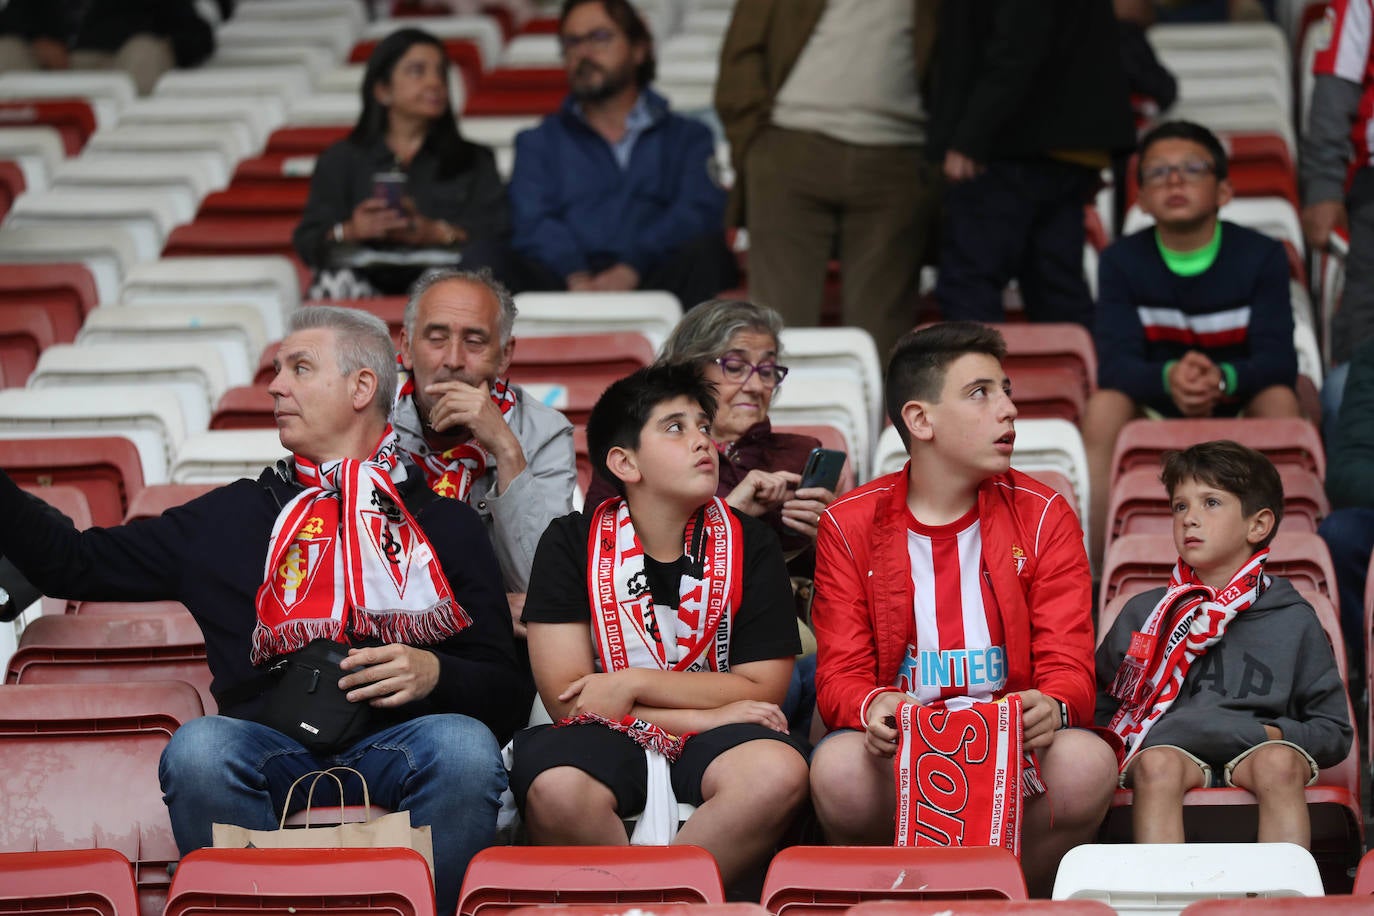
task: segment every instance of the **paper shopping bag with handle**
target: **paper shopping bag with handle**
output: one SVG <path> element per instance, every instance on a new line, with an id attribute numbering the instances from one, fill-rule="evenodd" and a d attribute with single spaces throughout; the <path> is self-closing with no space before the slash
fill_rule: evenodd
<path id="1" fill-rule="evenodd" d="M 428 863 L 432 876 L 434 866 L 431 830 L 428 825 L 416 827 L 411 825 L 410 812 L 405 810 L 374 817 L 362 822 L 342 823 L 344 815 L 342 800 L 336 812 L 333 805 L 314 807 L 315 788 L 320 778 L 332 779 L 338 787 L 339 799 L 343 799 L 343 781 L 337 772 L 352 773 L 362 783 L 364 808 L 371 805 L 367 784 L 361 773 L 350 767 L 335 767 L 302 775 L 289 788 L 278 830 L 255 830 L 234 825 L 215 823 L 212 829 L 213 846 L 220 848 L 357 848 L 402 847 L 419 852 Z M 294 791 L 308 780 L 304 827 L 287 827 L 285 823 Z"/>

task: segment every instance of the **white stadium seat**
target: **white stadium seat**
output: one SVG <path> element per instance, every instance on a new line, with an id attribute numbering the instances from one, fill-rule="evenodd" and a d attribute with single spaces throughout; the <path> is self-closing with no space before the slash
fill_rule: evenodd
<path id="1" fill-rule="evenodd" d="M 211 430 L 187 437 L 178 450 L 172 472 L 172 482 L 179 484 L 222 484 L 244 477 L 257 478 L 264 468 L 288 456 L 287 450 L 281 446 L 278 433 L 275 429 L 249 430 Z"/>
<path id="2" fill-rule="evenodd" d="M 252 305 L 260 311 L 269 340 L 284 337 L 287 318 L 300 304 L 299 281 L 294 267 L 287 258 L 276 256 L 222 256 L 218 257 L 175 257 L 137 265 L 130 273 L 118 300 L 127 305 Z"/>
<path id="3" fill-rule="evenodd" d="M 114 226 L 61 228 L 48 225 L 28 227 L 6 226 L 0 227 L 0 263 L 51 263 L 80 262 L 86 266 L 95 281 L 100 302 L 116 302 L 123 279 L 138 262 L 134 241 L 127 230 Z"/>
<path id="4" fill-rule="evenodd" d="M 674 295 L 664 291 L 636 291 L 619 293 L 583 292 L 532 292 L 516 294 L 515 299 L 518 312 L 514 332 L 516 337 L 625 331 L 638 331 L 644 334 L 657 350 L 682 317 L 682 307 Z"/>
<path id="5" fill-rule="evenodd" d="M 103 305 L 87 315 L 76 339 L 79 345 L 145 342 L 174 347 L 184 343 L 212 344 L 221 352 L 228 387 L 251 385 L 259 356 L 269 341 L 260 309 L 251 305 L 146 305 L 134 307 L 121 305 Z"/>

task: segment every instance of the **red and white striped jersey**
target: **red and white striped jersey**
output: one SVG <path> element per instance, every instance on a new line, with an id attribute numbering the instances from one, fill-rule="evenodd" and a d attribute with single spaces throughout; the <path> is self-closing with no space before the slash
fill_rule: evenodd
<path id="1" fill-rule="evenodd" d="M 1137 312 L 1147 340 L 1152 343 L 1166 341 L 1206 350 L 1211 350 L 1244 345 L 1251 319 L 1251 308 L 1249 305 L 1199 314 L 1188 313 L 1179 309 L 1147 306 L 1137 306 Z"/>
<path id="2" fill-rule="evenodd" d="M 1320 44 L 1313 65 L 1313 74 L 1335 76 L 1364 87 L 1350 135 L 1355 151 L 1354 161 L 1361 164 L 1371 162 L 1371 152 L 1374 148 L 1374 126 L 1370 125 L 1374 117 L 1374 60 L 1371 56 L 1371 32 L 1374 27 L 1374 0 L 1334 0 L 1327 8 L 1324 21 L 1316 27 L 1325 30 L 1326 34 Z"/>
<path id="3" fill-rule="evenodd" d="M 981 528 L 976 507 L 965 516 L 946 526 L 925 526 L 908 514 L 908 552 L 913 583 L 916 645 L 909 646 L 895 684 L 924 705 L 939 700 L 956 707 L 970 701 L 991 701 L 1006 685 L 1006 659 L 1001 619 L 982 558 Z"/>

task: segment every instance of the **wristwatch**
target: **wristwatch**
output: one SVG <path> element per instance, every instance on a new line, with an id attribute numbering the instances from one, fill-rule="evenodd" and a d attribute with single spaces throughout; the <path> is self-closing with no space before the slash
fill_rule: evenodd
<path id="1" fill-rule="evenodd" d="M 1060 729 L 1067 729 L 1070 725 L 1069 709 L 1066 703 L 1061 700 L 1057 700 L 1060 713 Z"/>

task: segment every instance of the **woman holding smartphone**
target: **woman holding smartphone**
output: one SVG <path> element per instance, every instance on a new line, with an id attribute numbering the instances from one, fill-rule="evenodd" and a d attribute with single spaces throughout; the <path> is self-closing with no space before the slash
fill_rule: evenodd
<path id="1" fill-rule="evenodd" d="M 311 298 L 357 298 L 370 294 L 402 294 L 424 269 L 437 266 L 490 267 L 501 274 L 509 223 L 505 193 L 491 150 L 461 138 L 448 92 L 449 65 L 442 42 L 422 29 L 404 28 L 382 39 L 369 59 L 362 81 L 362 113 L 349 136 L 325 150 L 317 160 L 306 207 L 292 240 L 295 248 L 317 275 Z"/>

